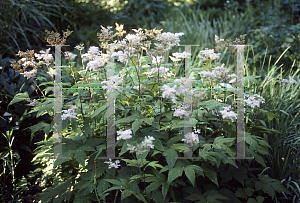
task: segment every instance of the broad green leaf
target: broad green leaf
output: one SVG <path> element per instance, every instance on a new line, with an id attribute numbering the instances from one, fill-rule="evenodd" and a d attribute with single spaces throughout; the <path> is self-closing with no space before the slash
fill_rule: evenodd
<path id="1" fill-rule="evenodd" d="M 194 187 L 195 181 L 195 174 L 194 167 L 191 165 L 189 165 L 183 168 L 183 171 L 184 169 L 186 175 Z"/>
<path id="2" fill-rule="evenodd" d="M 163 156 L 165 156 L 167 162 L 169 167 L 169 169 L 172 169 L 173 168 L 176 161 L 176 157 L 178 157 L 177 153 L 175 149 L 167 149 L 163 154 Z"/>
<path id="3" fill-rule="evenodd" d="M 84 167 L 85 167 L 85 165 L 86 153 L 83 151 L 79 150 L 75 150 L 74 153 L 74 159 L 77 159 L 75 160 Z"/>
<path id="4" fill-rule="evenodd" d="M 167 179 L 168 184 L 169 184 L 178 177 L 182 176 L 183 168 L 181 167 L 177 167 L 173 168 L 169 171 L 168 176 L 168 181 Z"/>
<path id="5" fill-rule="evenodd" d="M 156 169 L 156 167 L 165 168 L 161 165 L 156 163 L 159 161 L 153 161 L 151 162 L 150 163 L 146 165 L 145 169 L 148 167 L 146 166 L 150 166 Z"/>
<path id="6" fill-rule="evenodd" d="M 152 182 L 151 184 L 146 187 L 146 193 L 149 193 L 153 191 L 158 189 L 161 184 L 162 186 L 162 182 L 160 181 L 154 181 L 156 182 Z"/>
<path id="7" fill-rule="evenodd" d="M 26 92 L 22 93 L 19 93 L 15 95 L 13 99 L 9 104 L 8 106 L 9 106 L 15 103 L 29 99 L 30 99 L 28 93 Z"/>
<path id="8" fill-rule="evenodd" d="M 213 171 L 205 171 L 204 174 L 205 172 L 205 176 L 206 176 L 214 183 L 218 186 L 217 174 Z"/>
<path id="9" fill-rule="evenodd" d="M 98 108 L 92 113 L 91 118 L 93 118 L 97 116 L 103 112 L 103 111 L 107 109 L 106 105 L 101 106 L 100 108 Z"/>
<path id="10" fill-rule="evenodd" d="M 134 135 L 138 129 L 139 129 L 142 124 L 143 121 L 141 120 L 135 120 L 132 124 L 132 130 Z"/>
<path id="11" fill-rule="evenodd" d="M 162 193 L 165 200 L 169 187 L 169 184 L 167 182 L 163 182 L 162 185 Z"/>

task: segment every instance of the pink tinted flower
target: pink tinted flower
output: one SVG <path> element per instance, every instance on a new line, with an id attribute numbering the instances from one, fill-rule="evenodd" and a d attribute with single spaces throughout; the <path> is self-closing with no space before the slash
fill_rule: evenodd
<path id="1" fill-rule="evenodd" d="M 118 164 L 121 162 L 118 160 L 114 161 L 116 162 L 114 164 L 110 158 L 109 159 L 108 163 L 107 161 L 105 162 L 103 162 L 109 164 L 108 168 L 110 169 L 113 168 L 117 168 L 122 165 Z"/>

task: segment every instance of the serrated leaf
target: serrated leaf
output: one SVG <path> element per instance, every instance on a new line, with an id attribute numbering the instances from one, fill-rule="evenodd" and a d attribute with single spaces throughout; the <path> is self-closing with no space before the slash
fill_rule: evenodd
<path id="1" fill-rule="evenodd" d="M 74 153 L 74 159 L 80 164 L 84 167 L 85 167 L 85 165 L 86 153 L 83 151 L 79 150 L 75 150 Z"/>
<path id="2" fill-rule="evenodd" d="M 194 167 L 191 165 L 189 165 L 183 168 L 183 171 L 184 169 L 186 175 L 194 187 L 195 181 L 195 174 Z"/>
<path id="3" fill-rule="evenodd" d="M 207 177 L 214 183 L 218 186 L 217 174 L 213 171 L 206 171 L 204 172 Z"/>
<path id="4" fill-rule="evenodd" d="M 146 187 L 146 193 L 149 193 L 153 191 L 158 189 L 161 184 L 162 186 L 162 182 L 160 181 L 154 181 L 156 182 L 152 182 L 151 184 Z"/>
<path id="5" fill-rule="evenodd" d="M 176 157 L 178 157 L 177 153 L 175 149 L 167 149 L 164 153 L 163 151 L 163 156 L 165 156 L 167 162 L 170 170 L 171 169 L 174 167 L 176 161 Z"/>
<path id="6" fill-rule="evenodd" d="M 168 184 L 169 184 L 178 177 L 182 176 L 183 168 L 181 167 L 177 167 L 173 168 L 169 171 L 168 176 L 168 181 L 167 179 Z"/>

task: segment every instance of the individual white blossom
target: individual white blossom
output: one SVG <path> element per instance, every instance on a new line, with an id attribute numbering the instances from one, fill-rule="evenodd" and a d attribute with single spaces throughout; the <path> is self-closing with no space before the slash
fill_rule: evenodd
<path id="1" fill-rule="evenodd" d="M 103 163 L 105 163 L 109 164 L 108 168 L 110 169 L 113 168 L 117 168 L 122 165 L 118 164 L 121 162 L 118 160 L 116 160 L 114 164 L 112 161 L 113 160 L 109 158 L 109 159 L 108 163 L 107 161 Z"/>
<path id="2" fill-rule="evenodd" d="M 132 138 L 131 133 L 132 135 L 132 132 L 129 128 L 128 130 L 122 131 L 117 131 L 117 133 L 119 136 L 118 135 L 117 140 L 124 139 L 122 140 L 126 140 Z"/>
<path id="3" fill-rule="evenodd" d="M 231 111 L 228 112 L 228 110 L 231 108 L 229 107 L 224 107 L 223 106 L 224 110 L 219 112 L 222 114 L 223 119 L 228 119 L 226 118 L 231 119 L 232 123 L 233 122 L 235 121 L 232 119 L 236 118 L 237 114 L 235 112 Z"/>
<path id="4" fill-rule="evenodd" d="M 233 78 L 233 79 L 228 82 L 230 83 L 235 83 L 237 80 L 237 78 Z"/>
<path id="5" fill-rule="evenodd" d="M 76 116 L 75 109 L 79 107 L 73 107 L 67 110 L 62 110 L 64 114 L 62 116 L 62 120 L 66 120 L 68 117 L 71 121 L 71 118 L 76 118 Z"/>
<path id="6" fill-rule="evenodd" d="M 201 131 L 200 129 L 196 129 L 196 127 L 193 127 L 195 133 L 199 134 Z"/>
<path id="7" fill-rule="evenodd" d="M 259 95 L 255 94 L 251 96 L 250 96 L 247 94 L 245 94 L 245 96 L 250 97 L 246 100 L 245 101 L 247 104 L 248 105 L 253 108 L 255 108 L 255 106 L 259 107 L 260 106 L 260 102 L 264 103 L 265 101 L 265 99 Z"/>
<path id="8" fill-rule="evenodd" d="M 199 143 L 199 139 L 198 134 L 195 134 L 194 132 L 190 132 L 188 133 L 184 136 L 185 138 L 181 140 L 188 144 L 194 145 Z"/>
<path id="9" fill-rule="evenodd" d="M 1 70 L 4 68 L 0 67 L 0 71 Z"/>

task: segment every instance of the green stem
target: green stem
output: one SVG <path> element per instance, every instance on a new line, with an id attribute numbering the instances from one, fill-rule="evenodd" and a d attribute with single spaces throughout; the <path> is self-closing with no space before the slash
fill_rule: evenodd
<path id="1" fill-rule="evenodd" d="M 115 203 L 118 195 L 119 190 L 118 189 L 114 199 L 114 203 Z"/>

